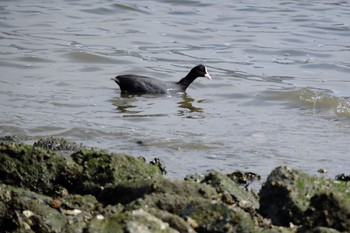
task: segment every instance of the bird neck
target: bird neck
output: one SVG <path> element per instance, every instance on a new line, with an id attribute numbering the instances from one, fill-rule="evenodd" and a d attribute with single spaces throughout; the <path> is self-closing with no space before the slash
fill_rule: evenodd
<path id="1" fill-rule="evenodd" d="M 195 76 L 191 71 L 187 76 L 183 78 L 178 82 L 176 83 L 178 84 L 183 88 L 181 89 L 186 90 L 189 85 L 197 78 L 196 74 Z"/>

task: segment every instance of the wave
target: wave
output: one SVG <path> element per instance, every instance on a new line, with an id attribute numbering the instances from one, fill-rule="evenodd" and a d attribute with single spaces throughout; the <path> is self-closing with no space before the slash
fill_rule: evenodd
<path id="1" fill-rule="evenodd" d="M 313 114 L 321 115 L 327 117 L 338 117 L 348 119 L 350 119 L 350 97 L 342 97 L 334 95 L 333 93 L 327 90 L 309 88 L 303 87 L 305 88 L 301 88 L 285 91 L 269 91 L 265 96 L 265 100 L 274 101 L 281 101 L 292 107 L 300 108 L 312 111 Z"/>
<path id="2" fill-rule="evenodd" d="M 350 120 L 350 103 L 349 98 L 339 97 L 333 94 L 323 90 L 314 90 L 307 88 L 303 88 L 298 91 L 300 100 L 303 104 L 313 108 L 316 112 L 328 112 L 333 113 L 339 116 L 349 118 Z"/>

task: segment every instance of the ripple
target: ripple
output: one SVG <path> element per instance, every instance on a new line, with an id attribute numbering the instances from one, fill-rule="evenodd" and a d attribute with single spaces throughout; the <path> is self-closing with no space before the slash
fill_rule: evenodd
<path id="1" fill-rule="evenodd" d="M 121 60 L 113 59 L 110 57 L 105 56 L 98 54 L 90 53 L 92 52 L 74 51 L 76 52 L 71 52 L 64 54 L 64 57 L 68 57 L 71 61 L 75 62 L 88 63 L 104 63 L 115 64 L 122 63 L 127 64 L 128 62 Z"/>

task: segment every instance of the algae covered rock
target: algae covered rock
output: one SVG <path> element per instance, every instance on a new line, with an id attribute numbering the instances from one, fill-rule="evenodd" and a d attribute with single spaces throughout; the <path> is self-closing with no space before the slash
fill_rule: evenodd
<path id="1" fill-rule="evenodd" d="M 40 147 L 48 150 L 61 151 L 77 151 L 83 148 L 82 144 L 78 144 L 74 142 L 63 138 L 58 138 L 51 137 L 47 138 L 42 138 L 33 144 L 34 147 Z"/>
<path id="2" fill-rule="evenodd" d="M 350 193 L 333 192 L 327 191 L 329 192 L 322 192 L 318 193 L 311 198 L 310 205 L 305 213 L 306 225 L 310 228 L 317 227 L 321 226 L 335 229 L 339 231 L 346 231 L 350 229 Z M 350 192 L 350 188 L 349 186 L 348 192 Z"/>
<path id="3" fill-rule="evenodd" d="M 69 174 L 71 174 L 80 169 L 74 164 L 68 162 L 70 158 L 59 156 L 55 153 L 44 149 L 27 145 L 8 142 L 0 142 L 0 182 L 6 184 L 14 185 L 20 187 L 27 188 L 33 191 L 45 194 L 52 194 L 54 191 L 57 185 L 63 185 L 76 182 L 72 180 L 66 180 L 72 178 Z M 77 176 L 76 179 L 80 179 Z"/>
<path id="4" fill-rule="evenodd" d="M 179 216 L 174 214 L 169 213 L 169 212 L 154 208 L 147 208 L 147 212 L 148 212 L 156 217 L 169 224 L 169 226 L 178 231 L 182 233 L 195 233 L 195 231 L 187 221 Z"/>
<path id="5" fill-rule="evenodd" d="M 259 202 L 257 198 L 254 194 L 235 182 L 226 175 L 222 174 L 218 172 L 211 172 L 207 174 L 202 182 L 212 186 L 220 193 L 223 195 L 223 198 L 226 203 L 231 204 L 235 203 L 243 208 L 247 208 L 258 209 L 259 207 Z"/>
<path id="6" fill-rule="evenodd" d="M 245 233 L 254 232 L 259 232 L 260 229 L 256 228 L 254 222 L 250 215 L 241 209 L 236 207 L 232 208 L 221 202 L 205 200 L 200 201 L 195 201 L 188 204 L 180 214 L 184 218 L 188 221 L 197 232 L 213 232 L 220 233 L 218 232 L 226 233 L 247 232 Z"/>
<path id="7" fill-rule="evenodd" d="M 80 190 L 84 193 L 91 193 L 97 195 L 106 186 L 118 184 L 123 182 L 130 181 L 137 179 L 148 179 L 163 175 L 158 167 L 158 166 L 146 164 L 143 160 L 132 156 L 112 154 L 102 150 L 81 150 L 71 155 L 72 159 L 82 168 L 82 171 L 80 183 L 76 189 Z"/>
<path id="8" fill-rule="evenodd" d="M 284 167 L 279 167 L 273 170 L 260 191 L 260 200 L 255 194 L 231 180 L 228 176 L 215 171 L 183 181 L 164 178 L 158 164 L 153 165 L 147 164 L 144 160 L 131 156 L 109 153 L 102 150 L 80 150 L 68 157 L 43 148 L 10 142 L 0 142 L 0 232 L 75 232 L 79 233 L 98 232 L 179 232 L 183 233 L 234 232 L 288 233 L 305 232 L 324 233 L 347 232 L 350 227 L 350 183 L 337 181 L 310 176 L 302 172 Z"/>
<path id="9" fill-rule="evenodd" d="M 100 196 L 98 197 L 101 202 L 107 204 L 117 204 L 115 203 L 130 204 L 131 208 L 141 208 L 147 206 L 165 210 L 171 213 L 178 213 L 188 203 L 194 199 L 200 198 L 201 199 L 218 199 L 219 197 L 215 189 L 208 185 L 184 181 L 172 181 L 167 179 L 159 178 L 158 179 L 148 180 L 137 180 L 121 183 L 117 185 L 107 187 L 102 191 Z"/>
<path id="10" fill-rule="evenodd" d="M 349 222 L 348 218 L 349 214 L 349 208 L 344 206 L 349 206 L 350 200 L 350 195 L 348 194 L 350 190 L 350 184 L 323 178 L 319 178 L 305 174 L 305 173 L 285 167 L 276 167 L 268 177 L 266 182 L 262 187 L 260 191 L 260 213 L 265 217 L 271 219 L 272 223 L 276 225 L 287 226 L 291 223 L 298 225 L 302 225 L 307 224 L 314 227 L 319 226 L 330 226 L 339 229 L 343 229 L 339 225 L 344 226 L 348 226 L 345 221 Z M 321 221 L 323 213 L 330 218 L 326 221 L 337 222 L 337 225 L 331 224 L 323 223 L 324 217 Z M 328 206 L 317 201 L 320 199 L 330 204 Z M 332 214 L 326 211 L 331 209 L 340 214 Z M 328 200 L 322 193 L 330 193 Z M 339 199 L 338 193 L 343 194 Z M 306 212 L 310 206 L 310 211 Z M 305 214 L 309 217 L 305 219 Z M 334 210 L 339 207 L 339 210 Z M 340 204 L 335 204 L 337 202 Z"/>
<path id="11" fill-rule="evenodd" d="M 1 210 L 0 219 L 0 232 L 73 232 L 82 232 L 86 226 L 86 222 L 90 219 L 94 210 L 98 204 L 95 198 L 91 196 L 82 196 L 76 195 L 72 196 L 68 196 L 55 202 L 53 198 L 20 188 L 15 187 L 3 184 L 0 184 L 0 206 Z M 59 205 L 55 203 L 59 201 Z"/>
<path id="12" fill-rule="evenodd" d="M 96 218 L 91 221 L 86 231 L 88 233 L 100 233 L 109 232 L 122 233 L 126 232 L 131 233 L 178 233 L 178 231 L 170 227 L 169 224 L 164 222 L 160 219 L 142 209 L 135 210 L 123 213 L 119 213 L 115 215 L 104 218 Z"/>
<path id="13" fill-rule="evenodd" d="M 40 193 L 52 195 L 60 195 L 57 190 L 66 189 L 69 193 L 88 194 L 98 195 L 104 186 L 111 185 L 134 179 L 148 179 L 154 177 L 161 176 L 161 172 L 157 165 L 150 165 L 137 158 L 131 156 L 112 154 L 105 151 L 93 150 L 82 150 L 75 153 L 70 157 L 57 154 L 51 150 L 46 150 L 37 146 L 32 146 L 10 142 L 0 142 L 0 182 L 26 188 Z"/>

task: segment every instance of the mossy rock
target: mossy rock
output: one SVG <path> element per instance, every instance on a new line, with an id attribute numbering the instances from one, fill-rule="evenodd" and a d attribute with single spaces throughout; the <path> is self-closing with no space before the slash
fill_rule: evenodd
<path id="1" fill-rule="evenodd" d="M 321 227 L 319 226 L 336 229 L 341 232 L 349 231 L 350 227 L 350 199 L 347 194 L 343 193 L 337 193 L 329 191 L 315 194 L 311 199 L 310 205 L 305 214 L 306 225 L 310 228 Z"/>
<path id="2" fill-rule="evenodd" d="M 71 178 L 70 174 L 78 168 L 69 162 L 70 158 L 63 157 L 58 155 L 54 152 L 37 147 L 9 142 L 0 142 L 0 182 L 21 187 L 30 189 L 30 190 L 45 194 L 53 194 L 55 187 L 61 183 L 64 185 L 71 183 L 75 182 L 67 179 Z M 80 179 L 77 176 L 76 179 Z"/>
<path id="3" fill-rule="evenodd" d="M 70 193 L 98 195 L 101 190 L 106 186 L 136 179 L 149 179 L 155 177 L 161 176 L 161 172 L 157 165 L 150 165 L 139 159 L 131 156 L 112 154 L 105 151 L 97 150 L 82 150 L 75 153 L 70 157 L 57 154 L 53 151 L 44 149 L 36 146 L 32 146 L 10 142 L 0 142 L 0 182 L 24 188 L 47 195 L 61 195 L 56 191 L 65 189 Z"/>
<path id="4" fill-rule="evenodd" d="M 179 215 L 186 219 L 197 232 L 202 233 L 200 232 L 230 233 L 247 232 L 245 233 L 255 232 L 259 232 L 261 231 L 255 224 L 251 216 L 247 213 L 241 209 L 236 207 L 230 207 L 224 203 L 206 200 L 202 200 L 189 203 Z"/>
<path id="5" fill-rule="evenodd" d="M 85 232 L 88 233 L 110 233 L 108 232 L 122 233 L 126 232 L 131 233 L 149 232 L 156 233 L 178 233 L 178 231 L 170 227 L 169 224 L 164 222 L 160 219 L 142 209 L 130 211 L 123 213 L 119 213 L 115 215 L 104 218 L 96 218 L 91 221 L 88 227 Z"/>
<path id="6" fill-rule="evenodd" d="M 80 144 L 80 145 L 74 142 L 63 138 L 58 138 L 51 137 L 47 138 L 42 138 L 37 141 L 32 145 L 35 147 L 40 147 L 48 150 L 61 151 L 77 151 L 83 148 L 82 144 Z"/>
<path id="7" fill-rule="evenodd" d="M 142 180 L 154 178 L 162 175 L 160 169 L 156 166 L 147 164 L 142 160 L 133 156 L 114 154 L 109 153 L 103 150 L 81 150 L 71 155 L 72 159 L 83 169 L 80 184 L 80 185 L 75 188 L 85 193 L 91 193 L 96 195 L 107 186 L 115 185 L 121 183 L 138 179 L 142 179 Z"/>
<path id="8" fill-rule="evenodd" d="M 115 203 L 127 204 L 136 201 L 134 204 L 139 203 L 141 208 L 143 202 L 148 202 L 143 205 L 153 206 L 158 202 L 158 209 L 161 201 L 157 198 L 161 199 L 165 196 L 171 196 L 178 197 L 186 202 L 189 199 L 198 198 L 211 199 L 220 197 L 215 190 L 215 189 L 208 185 L 184 181 L 173 181 L 159 177 L 158 178 L 142 180 L 144 179 L 133 180 L 107 187 L 102 191 L 98 198 L 102 203 L 109 204 L 117 204 Z M 170 199 L 165 203 L 171 205 Z"/>
<path id="9" fill-rule="evenodd" d="M 302 225 L 305 223 L 304 212 L 308 209 L 313 196 L 324 192 L 339 193 L 344 193 L 344 199 L 349 200 L 350 196 L 349 189 L 350 191 L 350 184 L 345 182 L 341 182 L 323 178 L 308 175 L 302 172 L 285 167 L 276 167 L 268 177 L 267 180 L 260 191 L 260 213 L 265 217 L 271 219 L 273 224 L 281 226 L 289 226 L 290 222 L 296 225 Z"/>
<path id="10" fill-rule="evenodd" d="M 162 220 L 164 222 L 168 223 L 170 227 L 182 233 L 195 233 L 195 231 L 187 221 L 179 216 L 174 214 L 169 213 L 169 212 L 154 208 L 146 208 L 147 212 Z"/>
<path id="11" fill-rule="evenodd" d="M 0 208 L 1 212 L 0 217 L 0 232 L 65 232 L 69 233 L 82 232 L 91 218 L 95 210 L 99 205 L 96 199 L 90 195 L 85 196 L 75 195 L 68 195 L 63 198 L 53 198 L 24 189 L 4 184 L 0 184 Z"/>
<path id="12" fill-rule="evenodd" d="M 218 172 L 211 172 L 207 174 L 202 182 L 203 182 L 214 187 L 217 191 L 223 195 L 223 200 L 228 204 L 236 204 L 244 208 L 259 209 L 259 201 L 254 194 L 235 182 L 230 179 L 227 175 L 222 174 Z"/>

